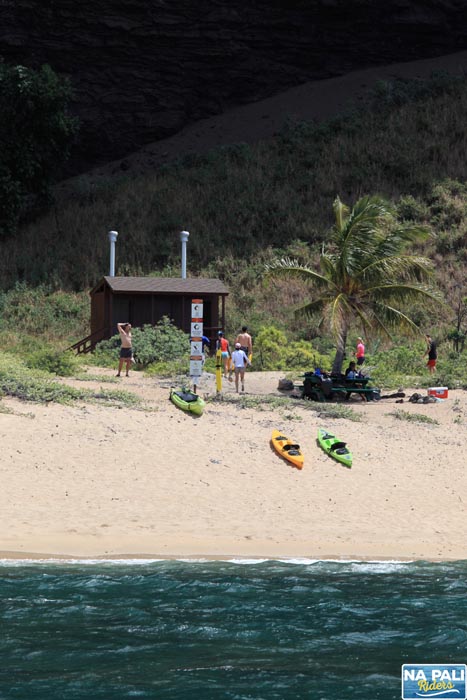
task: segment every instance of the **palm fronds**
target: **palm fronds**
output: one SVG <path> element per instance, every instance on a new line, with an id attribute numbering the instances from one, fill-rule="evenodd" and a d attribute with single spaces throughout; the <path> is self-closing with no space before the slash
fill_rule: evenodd
<path id="1" fill-rule="evenodd" d="M 265 277 L 272 277 L 278 276 L 287 277 L 294 277 L 317 286 L 327 286 L 330 284 L 330 280 L 326 277 L 313 270 L 309 267 L 289 258 L 281 258 L 283 259 L 273 261 L 265 266 Z"/>
<path id="2" fill-rule="evenodd" d="M 320 257 L 320 272 L 289 258 L 278 259 L 266 267 L 266 276 L 297 277 L 309 284 L 311 292 L 316 291 L 316 296 L 294 310 L 297 316 L 307 318 L 319 312 L 335 338 L 337 345 L 336 358 L 343 358 L 348 330 L 355 324 L 368 336 L 372 334 L 389 337 L 394 329 L 412 333 L 421 332 L 406 310 L 411 303 L 443 304 L 441 292 L 430 284 L 433 271 L 432 261 L 422 256 L 408 253 L 406 249 L 415 242 L 428 236 L 430 231 L 418 226 L 402 225 L 396 219 L 393 206 L 379 196 L 366 196 L 357 201 L 351 210 L 337 197 L 333 204 L 335 220 L 328 249 L 323 251 Z"/>

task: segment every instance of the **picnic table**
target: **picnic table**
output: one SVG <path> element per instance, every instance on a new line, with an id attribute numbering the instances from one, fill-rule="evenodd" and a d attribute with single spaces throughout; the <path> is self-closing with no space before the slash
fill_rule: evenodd
<path id="1" fill-rule="evenodd" d="M 327 377 L 308 372 L 304 374 L 304 382 L 302 392 L 302 398 L 308 398 L 319 401 L 331 401 L 335 399 L 341 398 L 345 400 L 349 399 L 352 393 L 356 393 L 364 399 L 368 401 L 374 400 L 380 391 L 368 385 L 371 380 L 371 377 L 359 377 L 352 380 L 342 376 L 331 375 Z"/>
<path id="2" fill-rule="evenodd" d="M 371 377 L 362 377 L 353 379 L 345 378 L 341 380 L 337 378 L 333 384 L 333 391 L 342 394 L 346 394 L 345 398 L 348 399 L 352 393 L 356 393 L 366 400 L 373 400 L 374 396 L 374 388 L 368 386 Z"/>

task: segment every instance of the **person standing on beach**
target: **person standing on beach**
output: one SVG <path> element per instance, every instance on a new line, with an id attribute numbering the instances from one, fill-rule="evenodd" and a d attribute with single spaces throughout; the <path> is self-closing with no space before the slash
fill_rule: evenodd
<path id="1" fill-rule="evenodd" d="M 427 367 L 430 373 L 431 374 L 435 373 L 436 369 L 437 355 L 437 348 L 435 342 L 429 334 L 426 334 L 426 350 L 423 357 L 427 357 Z"/>
<path id="2" fill-rule="evenodd" d="M 223 336 L 223 331 L 219 330 L 218 333 L 218 338 L 216 348 L 221 350 L 221 358 L 223 363 L 224 369 L 224 378 L 228 377 L 230 361 L 230 348 L 228 340 Z"/>
<path id="3" fill-rule="evenodd" d="M 203 335 L 202 334 L 201 341 L 201 349 L 202 365 L 204 368 L 206 353 L 206 347 L 210 348 L 210 340 L 207 336 Z M 193 337 L 190 337 L 190 342 L 194 340 Z"/>
<path id="4" fill-rule="evenodd" d="M 238 341 L 235 345 L 235 349 L 232 355 L 232 361 L 234 365 L 235 379 L 235 386 L 237 394 L 239 390 L 239 377 L 241 381 L 241 387 L 242 393 L 244 390 L 244 383 L 245 367 L 248 365 L 252 365 L 247 355 Z"/>
<path id="5" fill-rule="evenodd" d="M 247 326 L 242 326 L 242 331 L 238 334 L 235 342 L 240 344 L 242 350 L 243 350 L 249 359 L 252 354 L 252 340 L 251 336 L 248 332 Z"/>
<path id="6" fill-rule="evenodd" d="M 206 348 L 210 348 L 210 340 L 207 336 L 203 335 L 202 336 L 202 366 L 204 367 L 205 362 L 206 358 Z"/>
<path id="7" fill-rule="evenodd" d="M 204 367 L 206 355 L 206 348 L 210 349 L 210 340 L 207 336 L 203 335 L 202 336 L 202 363 Z"/>
<path id="8" fill-rule="evenodd" d="M 121 371 L 125 362 L 126 366 L 126 375 L 128 378 L 132 359 L 132 344 L 131 325 L 128 323 L 117 323 L 117 328 L 120 336 L 121 342 L 120 356 L 118 368 L 117 377 L 121 377 Z"/>
<path id="9" fill-rule="evenodd" d="M 355 353 L 357 365 L 360 366 L 364 364 L 365 360 L 365 345 L 364 345 L 362 337 L 358 337 L 357 342 L 356 353 Z"/>

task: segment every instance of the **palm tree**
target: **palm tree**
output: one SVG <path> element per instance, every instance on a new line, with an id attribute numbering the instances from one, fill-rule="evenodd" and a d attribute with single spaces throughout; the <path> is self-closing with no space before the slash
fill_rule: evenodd
<path id="1" fill-rule="evenodd" d="M 288 258 L 278 260 L 267 266 L 267 276 L 294 276 L 309 282 L 317 296 L 296 310 L 297 316 L 308 317 L 318 312 L 322 314 L 320 325 L 328 323 L 336 342 L 336 353 L 332 369 L 336 373 L 341 372 L 349 329 L 355 324 L 361 329 L 362 335 L 391 337 L 391 331 L 396 330 L 417 334 L 422 332 L 405 311 L 412 302 L 442 302 L 440 292 L 429 285 L 432 268 L 432 262 L 425 257 L 407 254 L 405 250 L 412 242 L 428 237 L 428 232 L 418 226 L 399 223 L 391 204 L 379 196 L 366 196 L 359 199 L 351 210 L 337 198 L 334 203 L 335 224 L 332 229 L 329 248 L 322 251 L 319 272 Z"/>

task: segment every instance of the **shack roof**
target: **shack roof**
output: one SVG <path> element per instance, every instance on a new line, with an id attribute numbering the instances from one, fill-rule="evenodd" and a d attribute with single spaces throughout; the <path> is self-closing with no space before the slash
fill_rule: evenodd
<path id="1" fill-rule="evenodd" d="M 107 284 L 114 293 L 144 293 L 168 294 L 185 295 L 202 294 L 228 295 L 229 291 L 222 281 L 218 279 L 200 278 L 185 278 L 141 277 L 114 277 L 106 276 L 91 290 L 91 294 L 101 286 L 103 280 Z"/>

